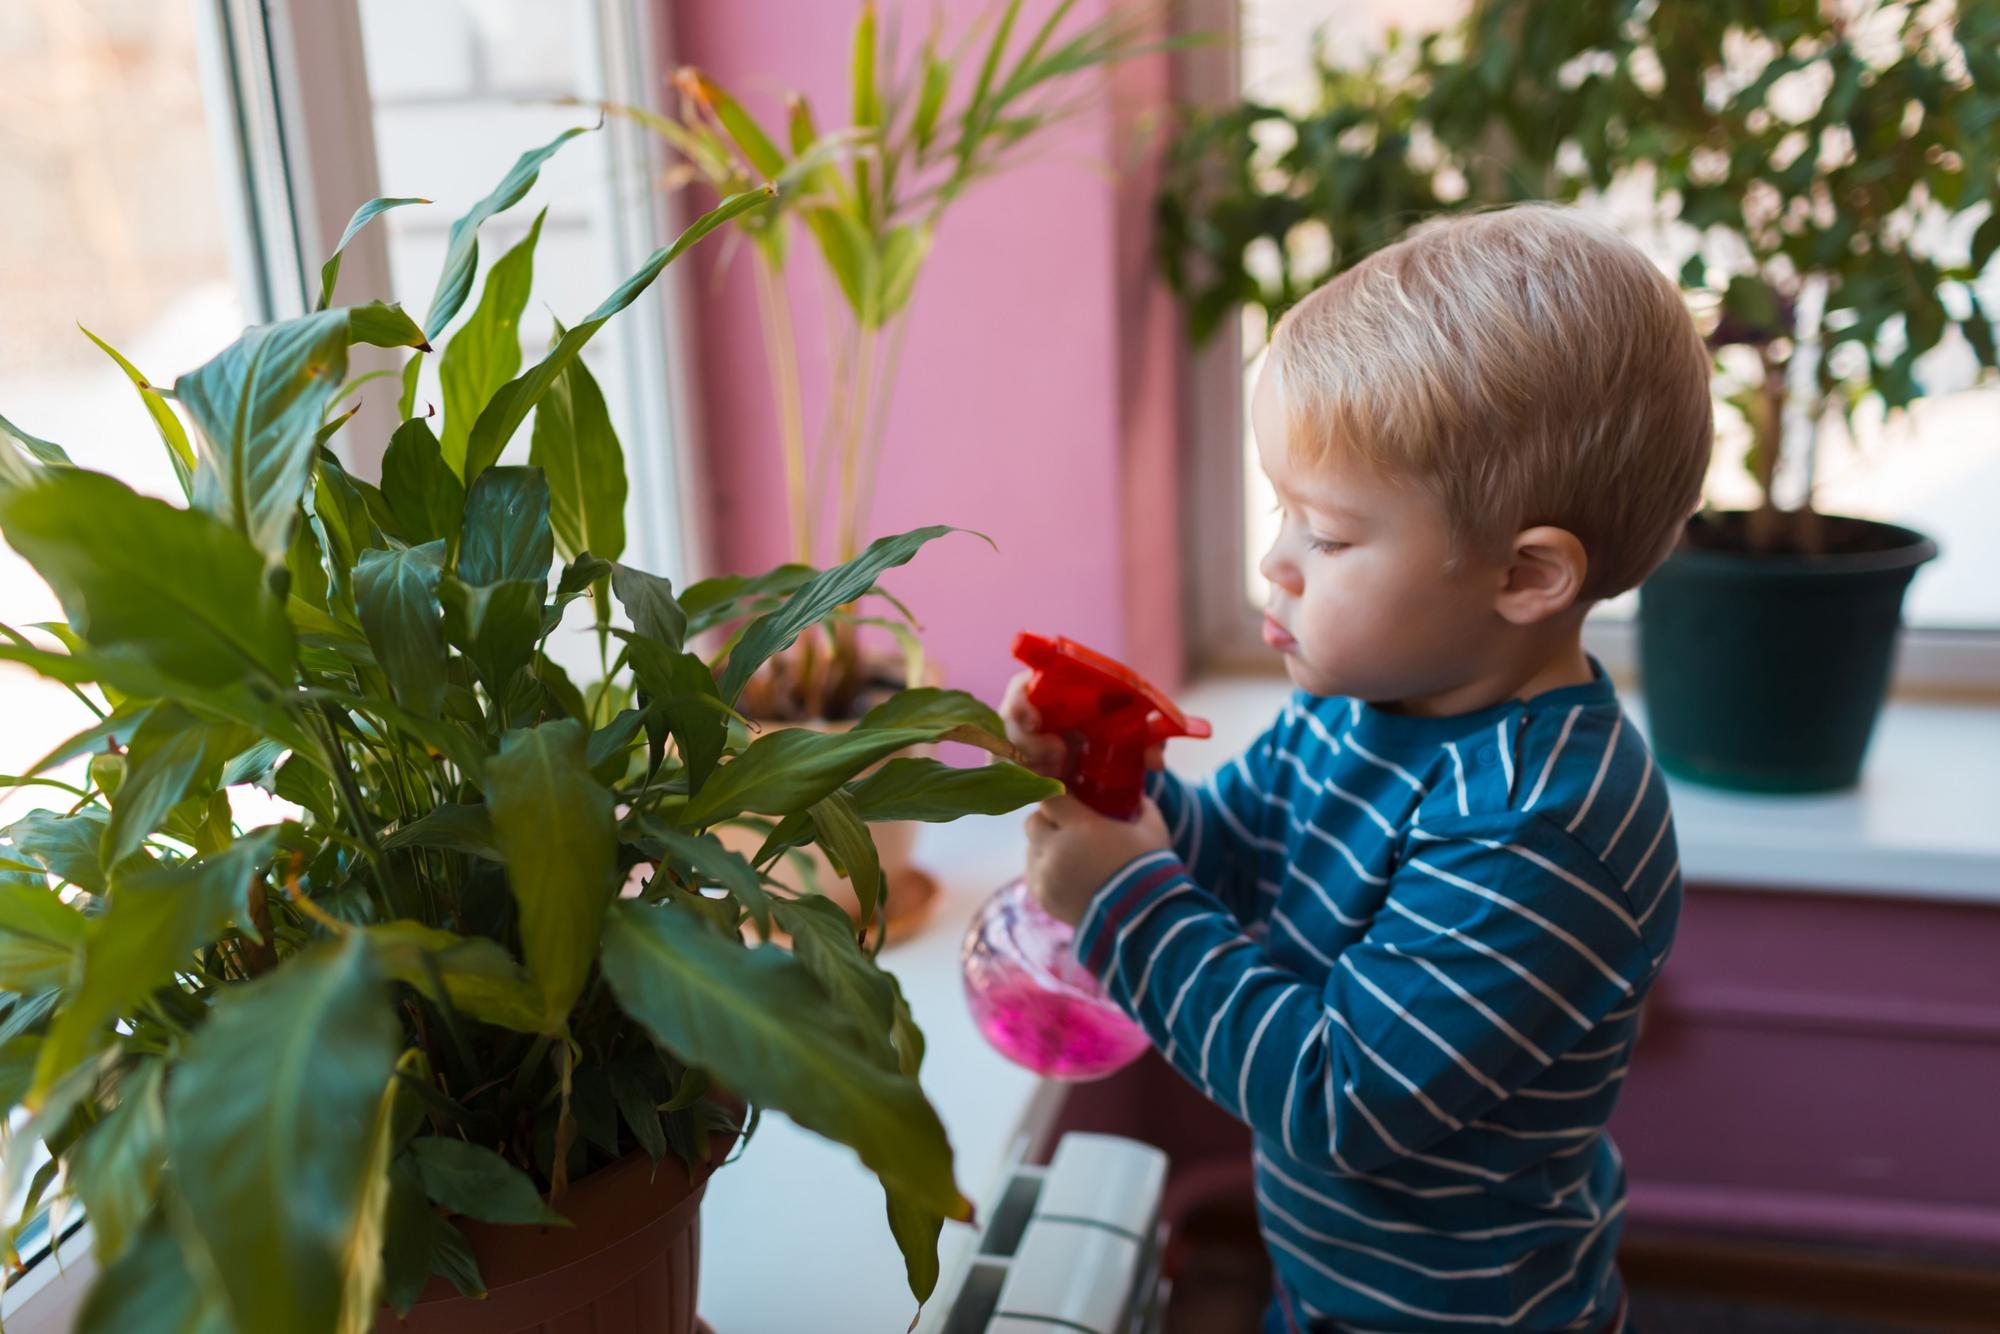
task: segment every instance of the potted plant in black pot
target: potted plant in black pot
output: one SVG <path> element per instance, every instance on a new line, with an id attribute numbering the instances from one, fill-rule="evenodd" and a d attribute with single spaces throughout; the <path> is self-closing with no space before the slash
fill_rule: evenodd
<path id="1" fill-rule="evenodd" d="M 917 1300 L 935 1286 L 940 1220 L 968 1214 L 943 1128 L 917 1082 L 923 1040 L 868 931 L 826 900 L 775 893 L 769 867 L 788 845 L 820 841 L 879 926 L 882 888 L 868 823 L 1010 810 L 1056 788 L 1009 762 L 961 771 L 900 753 L 947 737 L 1005 752 L 998 718 L 967 695 L 924 689 L 891 696 L 844 734 L 744 729 L 734 701 L 758 666 L 947 529 L 887 537 L 831 570 L 672 587 L 622 561 L 623 458 L 582 346 L 708 231 L 769 201 L 768 186 L 725 199 L 521 372 L 517 324 L 531 285 L 535 233 L 491 264 L 479 303 L 446 343 L 441 336 L 473 290 L 480 225 L 520 200 L 564 137 L 530 154 L 454 228 L 437 293 L 421 326 L 395 305 L 333 306 L 336 254 L 314 314 L 254 329 L 171 390 L 197 430 L 132 371 L 184 484 L 186 505 L 144 497 L 0 420 L 0 533 L 58 593 L 68 620 L 44 641 L 7 629 L 0 656 L 70 686 L 98 719 L 18 778 L 60 798 L 0 831 L 0 1101 L 25 1119 L 0 1152 L 0 1196 L 28 1198 L 5 1241 L 51 1201 L 82 1205 L 99 1268 L 79 1319 L 82 1331 L 514 1331 L 583 1311 L 603 1330 L 692 1330 L 698 1205 L 707 1177 L 768 1107 L 853 1148 L 880 1180 Z M 446 418 L 410 413 L 388 445 L 379 487 L 347 473 L 329 450 L 350 345 L 428 349 L 443 341 Z M 549 640 L 578 601 L 593 609 L 604 678 L 580 686 L 548 655 Z M 753 816 L 778 826 L 753 857 L 727 851 L 714 831 Z M 241 820 L 230 798 L 255 786 L 288 804 L 266 824 Z M 533 467 L 496 462 L 533 408 Z M 689 650 L 707 630 L 726 631 L 719 653 Z M 398 201 L 371 202 L 349 232 Z"/>
<path id="2" fill-rule="evenodd" d="M 1994 323 L 1975 286 L 2000 244 L 2000 4 L 1771 7 L 1753 0 L 1650 8 L 1487 0 L 1456 25 L 1350 64 L 1321 63 L 1319 104 L 1299 112 L 1247 103 L 1199 115 L 1182 135 L 1159 210 L 1167 275 L 1184 294 L 1196 334 L 1218 327 L 1240 302 L 1261 306 L 1270 316 L 1428 213 L 1537 198 L 1569 199 L 1618 187 L 1650 191 L 1686 260 L 1682 273 L 1717 354 L 1718 399 L 1742 421 L 1759 502 L 1749 511 L 1696 514 L 1681 545 L 1640 591 L 1640 656 L 1653 749 L 1667 769 L 1694 780 L 1758 791 L 1812 791 L 1853 784 L 1890 677 L 1905 587 L 1937 546 L 1900 525 L 1822 514 L 1814 507 L 1815 456 L 1825 424 L 1874 400 L 1892 416 L 1925 392 L 1916 364 L 1955 328 L 1987 376 L 1997 369 Z"/>

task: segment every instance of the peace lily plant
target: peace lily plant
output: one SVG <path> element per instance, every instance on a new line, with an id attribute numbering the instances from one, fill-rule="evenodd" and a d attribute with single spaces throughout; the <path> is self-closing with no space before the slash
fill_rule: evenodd
<path id="1" fill-rule="evenodd" d="M 571 131 L 530 154 L 452 228 L 443 274 L 421 325 L 395 305 L 333 306 L 337 252 L 313 314 L 253 329 L 167 392 L 124 362 L 175 464 L 186 506 L 145 497 L 0 420 L 0 532 L 56 592 L 68 619 L 37 640 L 9 628 L 0 656 L 67 686 L 98 719 L 17 778 L 60 801 L 0 830 L 0 1092 L 26 1119 L 4 1145 L 4 1197 L 29 1186 L 6 1249 L 43 1206 L 81 1205 L 100 1266 L 80 1330 L 359 1331 L 410 1305 L 433 1272 L 473 1294 L 483 1282 L 458 1220 L 557 1224 L 568 1184 L 634 1152 L 698 1161 L 764 1107 L 851 1147 L 880 1180 L 917 1299 L 935 1287 L 940 1220 L 969 1214 L 942 1126 L 916 1081 L 923 1041 L 871 938 L 825 899 L 772 893 L 768 869 L 789 848 L 817 841 L 876 922 L 883 908 L 869 823 L 1004 812 L 1055 789 L 1011 762 L 961 770 L 896 752 L 950 738 L 1006 752 L 996 715 L 966 694 L 918 689 L 892 697 L 846 733 L 747 729 L 733 705 L 756 669 L 947 530 L 933 527 L 878 541 L 835 568 L 713 579 L 682 590 L 623 561 L 624 460 L 582 347 L 689 247 L 718 226 L 769 206 L 770 186 L 732 193 L 521 372 L 517 325 L 529 293 L 538 228 L 490 266 L 479 301 L 440 352 L 443 419 L 414 413 L 415 368 L 472 294 L 481 225 L 520 201 Z M 404 421 L 388 443 L 379 488 L 347 472 L 330 451 L 349 347 L 412 348 Z M 592 607 L 604 678 L 579 686 L 547 654 L 549 639 L 579 600 Z M 291 817 L 248 828 L 230 798 L 255 786 L 290 804 Z M 727 852 L 712 830 L 745 820 L 768 832 L 754 857 Z M 497 463 L 533 410 L 531 467 Z M 341 243 L 386 208 L 418 201 L 373 200 Z"/>

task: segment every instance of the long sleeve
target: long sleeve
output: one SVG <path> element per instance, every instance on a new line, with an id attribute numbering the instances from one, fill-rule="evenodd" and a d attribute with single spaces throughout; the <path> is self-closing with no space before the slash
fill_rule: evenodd
<path id="1" fill-rule="evenodd" d="M 1195 881 L 1215 895 L 1242 924 L 1253 922 L 1269 905 L 1258 884 L 1263 858 L 1283 853 L 1282 830 L 1269 827 L 1281 816 L 1267 799 L 1277 766 L 1282 763 L 1293 713 L 1289 709 L 1243 753 L 1202 780 L 1191 780 L 1164 769 L 1148 775 L 1146 791 L 1159 807 L 1168 826 L 1173 847 Z"/>
<path id="2" fill-rule="evenodd" d="M 1406 1158 L 1466 1176 L 1499 1179 L 1505 1173 L 1429 1151 L 1531 1085 L 1553 1115 L 1579 1111 L 1623 1074 L 1586 1061 L 1557 1063 L 1602 1022 L 1620 1018 L 1645 981 L 1651 963 L 1619 882 L 1561 828 L 1539 816 L 1503 811 L 1413 831 L 1382 906 L 1363 937 L 1340 952 L 1321 984 L 1279 967 L 1176 852 L 1162 850 L 1130 862 L 1101 890 L 1079 927 L 1077 954 L 1182 1073 L 1296 1161 L 1336 1171 L 1366 1172 Z"/>

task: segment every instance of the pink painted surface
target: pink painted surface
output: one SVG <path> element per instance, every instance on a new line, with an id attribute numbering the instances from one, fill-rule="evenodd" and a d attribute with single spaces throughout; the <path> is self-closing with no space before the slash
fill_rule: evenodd
<path id="1" fill-rule="evenodd" d="M 966 535 L 947 536 L 885 582 L 915 610 L 947 683 L 993 699 L 1015 669 L 1007 648 L 1017 629 L 1071 635 L 1170 683 L 1178 679 L 1180 650 L 1174 474 L 1174 336 L 1145 262 L 1147 179 L 1108 177 L 1127 129 L 1166 88 L 1158 66 L 1126 75 L 1025 167 L 979 186 L 946 217 L 917 291 L 869 536 L 943 522 L 990 535 L 999 551 Z M 779 436 L 746 251 L 710 243 L 694 256 L 698 374 L 716 570 L 757 571 L 787 558 Z M 848 34 L 859 5 L 840 0 L 678 0 L 663 7 L 678 59 L 705 69 L 772 124 L 788 89 L 805 91 L 826 127 L 842 123 Z M 809 430 L 824 418 L 828 370 L 822 346 L 809 339 L 802 367 Z M 795 262 L 790 282 L 800 329 L 822 328 L 819 284 L 814 266 Z M 940 0 L 949 34 L 991 9 L 985 0 Z M 913 43 L 931 5 L 906 6 L 903 41 Z M 1041 0 L 1026 5 L 1020 29 L 1030 32 L 1050 5 Z M 1071 22 L 1100 17 L 1105 0 L 1083 0 Z"/>

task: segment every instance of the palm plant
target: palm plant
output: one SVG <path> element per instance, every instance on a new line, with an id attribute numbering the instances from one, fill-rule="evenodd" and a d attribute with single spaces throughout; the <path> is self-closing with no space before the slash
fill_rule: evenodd
<path id="1" fill-rule="evenodd" d="M 388 443 L 379 487 L 347 472 L 329 449 L 351 344 L 430 351 L 472 292 L 482 223 L 519 202 L 571 131 L 532 153 L 453 227 L 439 286 L 421 326 L 396 305 L 333 306 L 337 252 L 313 314 L 257 328 L 164 391 L 122 360 L 175 463 L 186 505 L 144 497 L 0 419 L 0 532 L 57 592 L 68 620 L 39 639 L 9 628 L 0 655 L 67 686 L 97 720 L 16 778 L 61 800 L 0 830 L 0 1097 L 24 1119 L 0 1152 L 0 1198 L 29 1186 L 6 1247 L 45 1205 L 81 1204 L 100 1266 L 80 1330 L 194 1329 L 276 1334 L 372 1329 L 382 1303 L 406 1310 L 434 1271 L 470 1293 L 484 1284 L 457 1220 L 558 1224 L 568 1184 L 634 1152 L 700 1161 L 767 1105 L 852 1148 L 880 1179 L 918 1300 L 936 1284 L 940 1220 L 968 1214 L 943 1129 L 917 1082 L 923 1040 L 869 933 L 824 899 L 785 893 L 770 872 L 788 848 L 819 842 L 876 923 L 883 907 L 870 823 L 1010 810 L 1056 788 L 1008 762 L 965 771 L 897 753 L 949 737 L 1006 753 L 999 719 L 965 694 L 921 689 L 890 698 L 846 734 L 748 730 L 735 704 L 756 669 L 948 529 L 886 537 L 834 568 L 714 579 L 680 590 L 621 559 L 624 458 L 582 349 L 596 331 L 709 231 L 773 206 L 768 187 L 725 198 L 521 372 L 517 322 L 530 290 L 537 229 L 489 266 L 480 300 L 442 349 L 443 420 L 409 414 Z M 579 686 L 548 654 L 549 640 L 578 600 L 593 602 L 603 678 Z M 766 832 L 754 857 L 728 852 L 712 831 L 745 820 Z M 496 462 L 533 410 L 532 467 Z M 246 828 L 249 788 L 286 802 L 281 818 Z M 352 233 L 403 200 L 375 200 L 356 213 Z"/>
<path id="2" fill-rule="evenodd" d="M 681 160 L 674 181 L 699 180 L 725 198 L 763 180 L 780 181 L 780 205 L 737 220 L 753 254 L 760 320 L 782 442 L 792 560 L 809 565 L 826 552 L 839 561 L 854 557 L 864 540 L 915 290 L 943 215 L 975 185 L 1007 169 L 1091 99 L 1082 75 L 1171 44 L 1153 40 L 1154 7 L 1126 6 L 1089 22 L 1070 23 L 1076 0 L 1061 0 L 1031 32 L 1022 33 L 1022 0 L 1006 0 L 950 51 L 935 20 L 914 54 L 899 64 L 894 17 L 884 28 L 873 0 L 864 0 L 851 36 L 849 126 L 827 133 L 804 94 L 789 95 L 783 132 L 771 131 L 712 77 L 690 67 L 677 72 L 678 115 L 602 103 L 604 112 L 633 118 L 658 134 Z M 843 608 L 828 619 L 830 636 L 809 636 L 759 684 L 760 710 L 777 717 L 848 718 L 865 684 L 857 631 L 874 624 L 901 640 L 908 684 L 921 680 L 921 647 L 900 625 Z M 827 420 L 816 448 L 809 448 L 799 370 L 800 337 L 785 279 L 798 239 L 791 224 L 802 226 L 831 292 L 827 341 L 833 373 Z"/>

